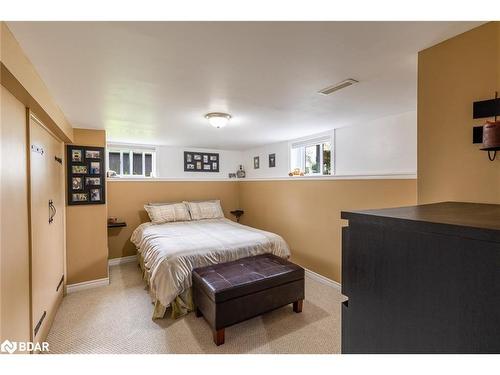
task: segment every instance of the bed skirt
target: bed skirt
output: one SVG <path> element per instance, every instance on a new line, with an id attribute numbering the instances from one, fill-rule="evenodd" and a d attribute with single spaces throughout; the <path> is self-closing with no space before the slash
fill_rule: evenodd
<path id="1" fill-rule="evenodd" d="M 152 319 L 164 319 L 169 307 L 171 308 L 171 318 L 176 319 L 185 315 L 194 310 L 194 307 L 192 295 L 192 287 L 186 290 L 175 298 L 175 300 L 171 302 L 169 306 L 165 306 L 152 295 L 149 283 L 149 278 L 147 274 L 141 254 L 138 251 L 138 262 L 142 272 L 142 276 L 147 285 L 152 301 L 154 305 L 154 309 Z"/>

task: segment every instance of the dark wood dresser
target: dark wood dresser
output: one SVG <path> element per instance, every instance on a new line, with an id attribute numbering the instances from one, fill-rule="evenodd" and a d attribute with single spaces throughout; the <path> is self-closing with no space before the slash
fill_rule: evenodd
<path id="1" fill-rule="evenodd" d="M 342 239 L 342 293 L 349 299 L 342 305 L 342 353 L 500 353 L 500 205 L 451 202 L 432 204 L 389 209 L 349 212 L 342 212 L 341 217 L 348 220 L 348 226 L 343 228 Z"/>

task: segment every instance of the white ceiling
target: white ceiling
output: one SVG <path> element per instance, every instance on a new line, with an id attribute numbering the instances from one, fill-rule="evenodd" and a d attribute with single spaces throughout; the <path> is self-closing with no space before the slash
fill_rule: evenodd
<path id="1" fill-rule="evenodd" d="M 303 136 L 416 109 L 417 52 L 480 24 L 476 22 L 7 22 L 9 26 L 67 117 L 74 127 L 106 129 L 109 141 L 120 142 L 177 145 L 229 149 L 244 149 Z M 213 111 L 229 113 L 234 117 L 225 129 L 216 129 L 209 126 L 203 115 Z M 356 78 L 360 83 L 328 96 L 318 95 L 316 91 L 347 78 Z"/>

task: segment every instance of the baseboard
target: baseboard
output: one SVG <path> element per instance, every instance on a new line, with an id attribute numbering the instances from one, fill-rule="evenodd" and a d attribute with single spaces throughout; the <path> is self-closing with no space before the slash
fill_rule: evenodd
<path id="1" fill-rule="evenodd" d="M 305 269 L 305 276 L 310 278 L 325 285 L 336 288 L 336 289 L 341 290 L 341 284 L 337 282 L 319 274 L 312 271 L 306 268 Z"/>
<path id="2" fill-rule="evenodd" d="M 111 266 L 127 263 L 133 262 L 137 262 L 137 255 L 131 255 L 133 256 L 128 256 L 124 257 L 109 259 L 108 261 L 108 265 Z"/>
<path id="3" fill-rule="evenodd" d="M 105 277 L 107 278 L 98 279 L 79 283 L 67 285 L 66 288 L 66 294 L 67 294 L 83 290 L 88 289 L 109 285 L 109 277 Z"/>

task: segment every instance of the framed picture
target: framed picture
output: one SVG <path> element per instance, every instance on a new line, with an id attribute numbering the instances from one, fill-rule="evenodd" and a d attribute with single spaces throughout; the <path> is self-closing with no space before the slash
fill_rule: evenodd
<path id="1" fill-rule="evenodd" d="M 99 159 L 101 158 L 100 154 L 101 155 L 99 150 L 86 150 L 85 153 L 85 158 L 88 159 Z"/>
<path id="2" fill-rule="evenodd" d="M 86 177 L 86 185 L 89 186 L 99 186 L 101 185 L 101 181 L 100 177 Z"/>
<path id="3" fill-rule="evenodd" d="M 90 192 L 90 200 L 93 201 L 99 201 L 101 200 L 100 193 L 100 189 L 91 189 Z"/>
<path id="4" fill-rule="evenodd" d="M 67 167 L 67 185 L 68 189 L 67 196 L 68 205 L 78 205 L 101 204 L 105 204 L 105 180 L 104 161 L 105 149 L 102 147 L 90 147 L 74 145 L 66 145 Z"/>
<path id="5" fill-rule="evenodd" d="M 72 149 L 71 161 L 74 162 L 82 162 L 82 150 L 80 149 L 74 149 L 73 151 Z"/>
<path id="6" fill-rule="evenodd" d="M 269 168 L 274 168 L 276 165 L 276 156 L 273 152 L 273 154 L 269 154 Z"/>
<path id="7" fill-rule="evenodd" d="M 86 174 L 88 173 L 88 169 L 86 165 L 73 165 L 72 168 L 72 173 L 75 174 Z"/>
<path id="8" fill-rule="evenodd" d="M 73 193 L 72 196 L 72 201 L 75 202 L 87 202 L 88 200 L 88 194 L 86 193 Z"/>
<path id="9" fill-rule="evenodd" d="M 83 177 L 72 177 L 72 190 L 83 190 Z"/>
<path id="10" fill-rule="evenodd" d="M 254 169 L 259 169 L 260 165 L 260 160 L 259 156 L 255 156 L 254 159 Z"/>
<path id="11" fill-rule="evenodd" d="M 90 174 L 100 174 L 101 169 L 100 166 L 100 162 L 90 162 Z"/>
<path id="12" fill-rule="evenodd" d="M 184 151 L 184 172 L 219 172 L 220 162 L 218 153 L 210 153 L 198 152 Z"/>

